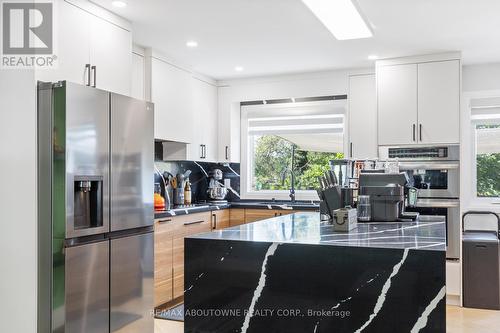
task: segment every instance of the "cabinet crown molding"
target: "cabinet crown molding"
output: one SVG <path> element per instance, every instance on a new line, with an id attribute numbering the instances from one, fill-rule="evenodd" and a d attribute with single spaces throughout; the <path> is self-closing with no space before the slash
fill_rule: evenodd
<path id="1" fill-rule="evenodd" d="M 444 61 L 453 60 L 461 60 L 461 51 L 456 51 L 454 52 L 439 53 L 433 54 L 419 55 L 404 57 L 393 58 L 378 60 L 376 62 L 376 68 L 384 66 L 398 65 L 419 63 L 432 62 Z"/>

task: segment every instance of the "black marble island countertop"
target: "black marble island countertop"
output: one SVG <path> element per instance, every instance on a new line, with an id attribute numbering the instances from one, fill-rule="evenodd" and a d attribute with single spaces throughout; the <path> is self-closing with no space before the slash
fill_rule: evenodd
<path id="1" fill-rule="evenodd" d="M 310 212 L 305 212 L 281 216 L 208 233 L 198 234 L 189 238 L 202 239 L 244 241 L 289 243 L 346 246 L 407 249 L 446 251 L 446 234 L 445 217 L 439 216 L 420 216 L 416 222 L 381 222 L 359 223 L 357 228 L 348 233 L 334 231 L 333 225 L 320 220 L 320 213 Z"/>
<path id="2" fill-rule="evenodd" d="M 395 333 L 410 332 L 446 333 L 445 243 L 445 217 L 421 217 L 417 222 L 390 223 L 386 222 L 358 224 L 358 228 L 348 233 L 334 232 L 332 226 L 320 221 L 319 214 L 307 212 L 273 218 L 209 233 L 199 234 L 185 239 L 185 332 L 229 332 L 260 333 L 265 332 L 300 333 L 304 332 L 323 333 Z"/>

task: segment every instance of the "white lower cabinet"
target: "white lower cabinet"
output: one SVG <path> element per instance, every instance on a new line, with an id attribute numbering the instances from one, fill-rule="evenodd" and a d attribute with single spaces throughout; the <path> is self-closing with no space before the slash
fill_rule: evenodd
<path id="1" fill-rule="evenodd" d="M 375 74 L 366 74 L 364 75 L 354 75 L 349 77 L 349 81 L 348 102 L 349 106 L 348 110 L 349 118 L 349 157 L 359 159 L 370 159 L 378 157 L 377 134 L 377 114 L 376 91 L 376 83 Z"/>
<path id="2" fill-rule="evenodd" d="M 43 81 L 55 81 L 64 80 L 80 84 L 89 85 L 102 89 L 130 96 L 131 89 L 132 34 L 130 30 L 100 17 L 98 13 L 89 12 L 88 6 L 84 9 L 75 4 L 59 0 L 56 13 L 59 29 L 55 30 L 56 45 L 57 67 L 53 69 L 41 69 L 36 71 L 37 79 Z"/>

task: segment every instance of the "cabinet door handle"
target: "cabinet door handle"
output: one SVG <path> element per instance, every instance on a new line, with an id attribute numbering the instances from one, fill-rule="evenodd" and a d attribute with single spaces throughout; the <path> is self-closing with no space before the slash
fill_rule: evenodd
<path id="1" fill-rule="evenodd" d="M 203 158 L 205 159 L 207 155 L 207 148 L 205 144 L 204 147 L 204 157 Z"/>
<path id="2" fill-rule="evenodd" d="M 198 221 L 192 221 L 184 222 L 185 227 L 186 226 L 196 224 L 203 223 L 204 221 L 205 220 L 200 220 Z"/>
<path id="3" fill-rule="evenodd" d="M 413 124 L 413 141 L 416 141 L 416 131 L 415 133 L 416 129 L 416 125 L 414 124 Z"/>
<path id="4" fill-rule="evenodd" d="M 201 148 L 200 157 L 202 160 L 204 157 L 204 145 L 202 144 L 200 144 L 200 150 Z"/>
<path id="5" fill-rule="evenodd" d="M 161 223 L 171 222 L 173 220 L 171 219 L 164 219 L 162 220 L 158 220 L 158 223 L 162 224 Z"/>
<path id="6" fill-rule="evenodd" d="M 92 87 L 96 88 L 96 67 L 95 65 L 91 67 L 91 68 L 93 72 L 93 83 Z"/>
<path id="7" fill-rule="evenodd" d="M 422 141 L 422 124 L 419 124 L 419 135 L 420 139 L 418 140 Z"/>
<path id="8" fill-rule="evenodd" d="M 225 159 L 228 160 L 229 160 L 228 153 L 228 151 L 229 147 L 227 146 L 225 146 Z"/>
<path id="9" fill-rule="evenodd" d="M 351 141 L 350 146 L 350 156 L 352 159 L 353 155 L 353 144 Z"/>
<path id="10" fill-rule="evenodd" d="M 216 214 L 212 214 L 213 219 L 213 223 L 212 228 L 214 231 L 217 227 L 217 216 Z"/>
<path id="11" fill-rule="evenodd" d="M 86 86 L 90 86 L 91 84 L 91 64 L 85 64 L 85 70 L 87 77 L 87 82 L 85 84 Z"/>

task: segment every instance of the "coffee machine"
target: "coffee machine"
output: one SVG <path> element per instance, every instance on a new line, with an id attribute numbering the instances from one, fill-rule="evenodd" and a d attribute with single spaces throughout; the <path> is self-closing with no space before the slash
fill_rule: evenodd
<path id="1" fill-rule="evenodd" d="M 410 182 L 408 176 L 405 172 L 395 173 L 381 173 L 361 172 L 359 179 L 359 195 L 366 195 L 370 197 L 371 213 L 371 221 L 385 221 L 389 222 L 400 221 L 409 221 L 414 220 L 418 217 L 418 213 L 409 212 L 405 212 L 406 206 L 415 206 L 417 197 L 416 189 L 410 186 Z"/>

